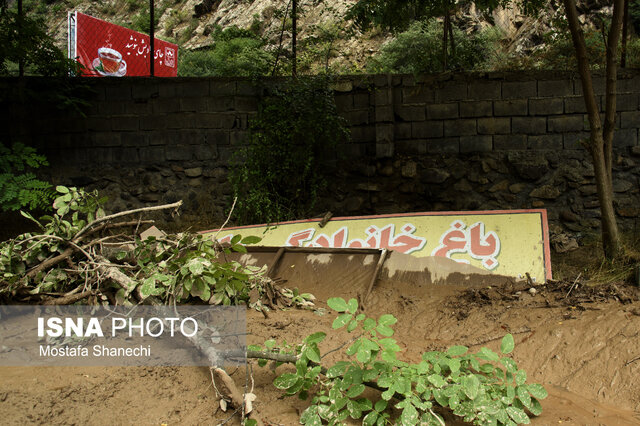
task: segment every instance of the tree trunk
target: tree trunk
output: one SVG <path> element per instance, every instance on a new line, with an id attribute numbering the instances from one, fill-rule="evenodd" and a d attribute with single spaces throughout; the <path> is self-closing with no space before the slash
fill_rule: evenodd
<path id="1" fill-rule="evenodd" d="M 584 37 L 580 25 L 576 8 L 575 0 L 563 0 L 576 55 L 578 64 L 578 69 L 581 79 L 583 94 L 590 124 L 590 139 L 587 147 L 592 157 L 601 212 L 602 239 L 605 257 L 610 259 L 617 256 L 621 251 L 620 237 L 617 225 L 613 203 L 612 170 L 612 142 L 615 125 L 616 107 L 616 89 L 617 71 L 615 62 L 622 21 L 622 11 L 624 0 L 614 0 L 613 16 L 607 44 L 606 67 L 606 79 L 605 122 L 603 127 L 595 97 Z"/>

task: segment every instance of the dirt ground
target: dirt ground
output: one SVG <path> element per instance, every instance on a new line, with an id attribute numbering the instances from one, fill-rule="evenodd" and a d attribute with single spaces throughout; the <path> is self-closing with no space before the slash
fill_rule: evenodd
<path id="1" fill-rule="evenodd" d="M 438 285 L 382 279 L 368 298 L 366 313 L 375 317 L 388 312 L 398 317 L 395 336 L 403 349 L 402 358 L 409 361 L 419 360 L 422 352 L 445 349 L 452 345 L 463 344 L 475 351 L 484 345 L 497 350 L 502 336 L 510 331 L 515 337 L 514 359 L 528 374 L 528 381 L 544 384 L 550 395 L 542 402 L 543 414 L 531 422 L 538 425 L 640 425 L 640 306 L 638 288 L 621 284 L 592 289 L 569 280 L 537 286 L 535 294 L 528 292 L 530 286 L 507 279 L 488 285 Z M 182 367 L 77 368 L 73 367 L 8 368 L 0 368 L 0 424 L 34 423 L 90 425 L 115 424 L 219 424 L 228 419 L 230 414 L 220 411 L 208 368 Z M 345 333 L 330 332 L 334 314 L 326 307 L 328 297 L 355 297 L 361 290 L 344 279 L 320 286 L 311 278 L 307 283 L 298 283 L 300 290 L 315 293 L 320 311 L 294 310 L 272 312 L 267 320 L 255 310 L 248 313 L 249 343 L 261 343 L 270 338 L 295 342 L 316 331 L 326 331 L 328 335 L 321 347 L 325 352 L 350 339 Z M 276 375 L 271 369 L 253 365 L 254 392 L 258 398 L 255 405 L 266 425 L 295 425 L 306 403 L 295 398 L 283 398 L 272 382 Z M 246 368 L 230 369 L 231 375 L 239 386 L 244 386 Z M 238 424 L 237 415 L 225 424 Z M 280 366 L 276 373 L 286 372 L 287 366 Z"/>

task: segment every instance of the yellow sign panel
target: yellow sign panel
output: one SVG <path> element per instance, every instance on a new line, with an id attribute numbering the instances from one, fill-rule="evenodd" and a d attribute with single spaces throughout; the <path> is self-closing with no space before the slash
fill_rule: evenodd
<path id="1" fill-rule="evenodd" d="M 509 210 L 505 211 L 413 213 L 407 214 L 334 218 L 323 228 L 319 227 L 320 219 L 281 223 L 274 226 L 259 225 L 223 229 L 219 236 L 221 242 L 229 241 L 236 234 L 258 236 L 262 238 L 260 245 L 266 246 L 313 247 L 385 248 L 419 257 L 432 256 L 446 257 L 461 263 L 467 263 L 492 273 L 522 278 L 528 273 L 535 282 L 544 282 L 551 277 L 551 269 L 546 210 Z M 204 231 L 212 236 L 218 231 Z"/>

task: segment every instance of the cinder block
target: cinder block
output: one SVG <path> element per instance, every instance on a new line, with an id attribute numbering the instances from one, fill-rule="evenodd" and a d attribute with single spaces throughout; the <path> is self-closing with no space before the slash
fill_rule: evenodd
<path id="1" fill-rule="evenodd" d="M 621 113 L 621 125 L 620 127 L 624 129 L 629 128 L 640 128 L 640 111 L 627 111 Z"/>
<path id="2" fill-rule="evenodd" d="M 444 128 L 443 121 L 435 121 L 431 120 L 433 121 L 415 122 L 411 123 L 411 134 L 413 138 L 436 138 L 444 136 Z"/>
<path id="3" fill-rule="evenodd" d="M 458 118 L 458 103 L 446 103 L 444 104 L 437 104 L 427 105 L 427 118 L 431 120 L 436 119 L 445 119 Z"/>
<path id="4" fill-rule="evenodd" d="M 152 112 L 156 114 L 172 113 L 181 112 L 181 107 L 180 100 L 177 98 L 160 98 L 162 99 L 157 99 L 152 102 Z"/>
<path id="5" fill-rule="evenodd" d="M 548 117 L 548 132 L 570 132 L 579 131 L 583 130 L 584 126 L 583 115 L 579 114 L 580 115 L 566 115 L 554 117 Z"/>
<path id="6" fill-rule="evenodd" d="M 139 148 L 138 152 L 140 161 L 146 163 L 160 163 L 165 161 L 165 148 L 162 146 L 150 146 L 146 147 Z"/>
<path id="7" fill-rule="evenodd" d="M 192 151 L 192 147 L 189 145 L 173 145 L 165 147 L 165 156 L 166 160 L 173 161 L 184 161 L 191 160 L 193 155 Z"/>
<path id="8" fill-rule="evenodd" d="M 337 109 L 339 112 L 348 111 L 353 109 L 353 95 L 349 94 L 338 94 L 334 97 Z"/>
<path id="9" fill-rule="evenodd" d="M 107 101 L 113 101 L 132 100 L 132 89 L 130 85 L 126 84 L 118 84 L 113 86 L 107 86 L 105 89 L 105 97 Z"/>
<path id="10" fill-rule="evenodd" d="M 394 139 L 394 128 L 393 124 L 376 124 L 375 128 L 376 136 L 376 142 L 392 142 Z"/>
<path id="11" fill-rule="evenodd" d="M 534 150 L 559 150 L 563 149 L 563 139 L 562 135 L 558 134 L 546 134 L 544 135 L 534 135 L 528 137 L 528 143 L 529 149 Z"/>
<path id="12" fill-rule="evenodd" d="M 395 142 L 395 150 L 397 154 L 404 155 L 421 155 L 427 153 L 427 146 L 428 142 L 425 140 L 417 140 L 414 139 L 410 140 L 403 140 Z"/>
<path id="13" fill-rule="evenodd" d="M 470 83 L 468 87 L 468 98 L 473 100 L 496 99 L 501 99 L 501 83 L 498 81 L 492 81 L 490 82 L 480 82 Z"/>
<path id="14" fill-rule="evenodd" d="M 365 124 L 369 124 L 370 121 L 369 116 L 369 112 L 367 108 L 363 110 L 359 110 L 349 111 L 342 114 L 343 118 L 344 116 L 351 126 L 356 126 Z"/>
<path id="15" fill-rule="evenodd" d="M 391 103 L 391 90 L 387 88 L 379 88 L 375 90 L 374 95 L 374 104 L 377 106 L 383 105 L 387 105 Z"/>
<path id="16" fill-rule="evenodd" d="M 260 93 L 260 88 L 255 84 L 249 81 L 236 81 L 236 94 L 242 96 L 258 96 Z M 216 95 L 217 93 L 211 92 L 212 95 Z M 229 94 L 228 92 L 224 94 Z"/>
<path id="17" fill-rule="evenodd" d="M 119 101 L 104 101 L 98 103 L 98 115 L 121 115 L 125 113 L 125 102 Z"/>
<path id="18" fill-rule="evenodd" d="M 502 99 L 523 99 L 537 96 L 537 83 L 534 79 L 534 81 L 514 82 L 502 82 Z"/>
<path id="19" fill-rule="evenodd" d="M 395 109 L 395 115 L 399 120 L 404 121 L 422 121 L 426 119 L 425 107 L 421 106 L 397 106 Z"/>
<path id="20" fill-rule="evenodd" d="M 135 132 L 127 132 L 121 134 L 122 146 L 127 147 L 140 147 L 145 146 L 149 144 L 148 137 L 147 133 Z"/>
<path id="21" fill-rule="evenodd" d="M 493 102 L 494 114 L 496 116 L 526 116 L 528 113 L 528 99 L 518 99 L 516 100 L 509 100 L 495 101 Z"/>
<path id="22" fill-rule="evenodd" d="M 112 120 L 112 129 L 115 131 L 135 131 L 139 130 L 139 121 L 138 117 L 132 116 L 122 116 L 118 117 L 114 117 Z"/>
<path id="23" fill-rule="evenodd" d="M 460 153 L 459 138 L 455 137 L 453 138 L 446 138 L 430 139 L 427 143 L 427 153 Z"/>
<path id="24" fill-rule="evenodd" d="M 218 129 L 232 129 L 236 120 L 236 114 L 208 113 L 204 113 L 202 114 L 196 114 L 194 118 L 195 120 L 195 128 Z M 182 128 L 190 128 L 189 126 L 185 126 Z"/>
<path id="25" fill-rule="evenodd" d="M 236 81 L 216 80 L 210 80 L 209 92 L 211 96 L 217 97 L 220 96 L 232 96 L 236 94 Z"/>
<path id="26" fill-rule="evenodd" d="M 495 135 L 493 138 L 494 146 L 494 150 L 498 151 L 519 150 L 526 150 L 528 145 L 527 142 L 527 135 Z"/>
<path id="27" fill-rule="evenodd" d="M 512 133 L 517 134 L 542 134 L 546 133 L 546 117 L 512 117 Z"/>
<path id="28" fill-rule="evenodd" d="M 618 94 L 616 97 L 616 112 L 631 111 L 638 111 L 638 93 L 628 93 L 626 94 Z M 635 89 L 640 91 L 640 85 Z M 605 101 L 603 95 L 602 100 L 603 104 Z"/>
<path id="29" fill-rule="evenodd" d="M 605 89 L 606 83 L 604 77 L 592 77 L 592 81 L 594 93 L 596 96 L 605 94 Z M 583 93 L 582 87 L 582 83 L 581 79 L 577 78 L 578 79 L 573 80 L 574 86 L 574 95 L 582 95 Z"/>
<path id="30" fill-rule="evenodd" d="M 450 83 L 441 88 L 435 89 L 435 102 L 443 102 L 460 100 L 467 99 L 467 83 Z"/>
<path id="31" fill-rule="evenodd" d="M 412 124 L 414 123 L 396 123 L 394 129 L 394 136 L 395 140 L 402 139 L 411 139 L 412 135 Z"/>
<path id="32" fill-rule="evenodd" d="M 425 104 L 434 102 L 435 97 L 434 90 L 426 87 L 423 85 L 419 85 L 410 88 L 406 88 L 402 89 L 402 102 L 406 104 L 410 104 L 417 103 Z M 395 96 L 394 99 L 395 102 Z"/>
<path id="33" fill-rule="evenodd" d="M 477 135 L 476 123 L 476 119 L 459 119 L 457 120 L 446 120 L 444 123 L 444 137 L 457 136 Z"/>
<path id="34" fill-rule="evenodd" d="M 569 114 L 576 113 L 587 113 L 584 97 L 582 96 L 571 96 L 564 98 L 564 111 Z M 598 97 L 598 108 L 600 106 Z"/>
<path id="35" fill-rule="evenodd" d="M 222 112 L 233 111 L 235 108 L 234 96 L 221 96 L 219 97 L 211 97 L 207 99 L 207 112 Z"/>
<path id="36" fill-rule="evenodd" d="M 490 136 L 461 136 L 459 144 L 460 152 L 464 153 L 473 152 L 489 152 L 493 150 L 493 138 Z"/>
<path id="37" fill-rule="evenodd" d="M 394 109 L 392 105 L 386 105 L 382 106 L 376 106 L 375 111 L 375 122 L 390 122 L 394 121 Z"/>
<path id="38" fill-rule="evenodd" d="M 208 130 L 204 132 L 205 141 L 207 145 L 230 145 L 230 132 L 226 130 Z"/>
<path id="39" fill-rule="evenodd" d="M 460 111 L 460 117 L 464 118 L 475 117 L 489 117 L 493 115 L 493 105 L 491 101 L 461 101 L 459 105 Z"/>
<path id="40" fill-rule="evenodd" d="M 148 116 L 144 116 L 140 117 L 139 121 L 140 129 L 143 130 L 161 130 L 167 127 L 166 115 L 150 115 Z"/>
<path id="41" fill-rule="evenodd" d="M 207 100 L 204 96 L 202 97 L 193 97 L 181 98 L 180 100 L 181 112 L 203 112 L 207 111 Z"/>
<path id="42" fill-rule="evenodd" d="M 121 135 L 122 134 L 113 132 L 106 133 L 100 132 L 102 133 L 95 133 L 92 135 L 93 143 L 92 145 L 98 147 L 111 147 L 122 146 Z"/>
<path id="43" fill-rule="evenodd" d="M 562 114 L 564 109 L 564 105 L 563 98 L 533 98 L 529 99 L 529 115 L 547 115 Z"/>
<path id="44" fill-rule="evenodd" d="M 538 97 L 556 97 L 572 95 L 573 93 L 573 84 L 572 80 L 568 79 L 564 79 L 562 80 L 547 80 L 549 81 L 539 80 L 538 83 Z"/>
<path id="45" fill-rule="evenodd" d="M 353 95 L 353 98 L 354 108 L 359 109 L 364 108 L 368 108 L 370 105 L 370 97 L 369 93 L 358 93 Z"/>
<path id="46" fill-rule="evenodd" d="M 511 118 L 500 117 L 496 118 L 492 117 L 490 118 L 478 118 L 477 123 L 478 134 L 485 135 L 503 134 L 507 134 L 511 132 Z"/>
<path id="47" fill-rule="evenodd" d="M 613 146 L 619 148 L 633 146 L 639 145 L 638 144 L 637 134 L 639 132 L 635 129 L 620 129 L 615 131 L 613 139 Z"/>
<path id="48" fill-rule="evenodd" d="M 567 133 L 563 134 L 563 147 L 565 150 L 569 150 L 584 149 L 584 145 L 580 142 L 585 140 L 589 140 L 590 136 L 589 132 L 575 132 L 573 133 Z"/>
<path id="49" fill-rule="evenodd" d="M 351 138 L 354 143 L 361 143 L 374 142 L 376 137 L 375 134 L 375 125 L 368 125 L 366 126 L 359 126 L 351 128 Z"/>

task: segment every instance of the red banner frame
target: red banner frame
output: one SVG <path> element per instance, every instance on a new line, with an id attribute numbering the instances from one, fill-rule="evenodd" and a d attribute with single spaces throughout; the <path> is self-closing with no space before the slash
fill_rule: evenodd
<path id="1" fill-rule="evenodd" d="M 75 18 L 75 31 L 70 31 L 70 50 L 75 53 L 75 58 L 86 68 L 82 76 L 91 77 L 150 76 L 149 54 L 150 50 L 150 37 L 145 34 L 125 28 L 79 12 L 70 13 L 70 19 Z M 163 77 L 177 77 L 178 45 L 154 38 L 154 76 Z"/>

